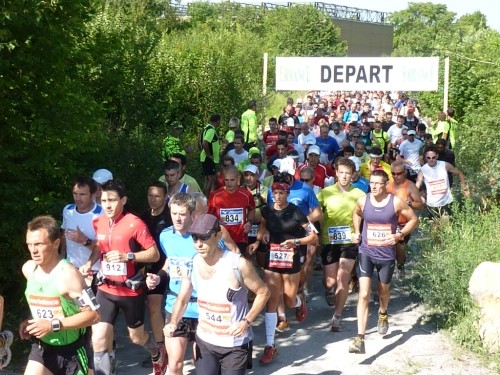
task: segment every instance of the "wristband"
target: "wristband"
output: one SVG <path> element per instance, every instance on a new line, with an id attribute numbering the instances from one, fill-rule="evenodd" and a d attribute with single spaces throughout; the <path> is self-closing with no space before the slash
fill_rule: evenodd
<path id="1" fill-rule="evenodd" d="M 245 322 L 247 326 L 247 328 L 251 326 L 251 323 L 247 318 L 243 318 L 241 321 Z"/>
<path id="2" fill-rule="evenodd" d="M 160 278 L 160 283 L 165 280 L 167 279 L 167 274 L 165 270 L 161 269 L 157 274 Z"/>

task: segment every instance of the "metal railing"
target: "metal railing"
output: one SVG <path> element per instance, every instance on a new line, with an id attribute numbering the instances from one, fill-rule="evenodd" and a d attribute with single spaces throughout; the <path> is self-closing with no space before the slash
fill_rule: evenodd
<path id="1" fill-rule="evenodd" d="M 242 6 L 261 8 L 267 10 L 273 10 L 280 8 L 292 7 L 296 5 L 312 5 L 317 9 L 327 14 L 330 18 L 343 20 L 365 22 L 370 23 L 387 24 L 390 13 L 345 6 L 328 3 L 320 2 L 309 3 L 299 2 L 275 3 L 263 2 L 259 4 L 252 4 L 235 1 Z M 177 15 L 182 16 L 186 16 L 188 12 L 189 3 L 185 4 L 172 3 L 170 4 L 175 10 Z"/>

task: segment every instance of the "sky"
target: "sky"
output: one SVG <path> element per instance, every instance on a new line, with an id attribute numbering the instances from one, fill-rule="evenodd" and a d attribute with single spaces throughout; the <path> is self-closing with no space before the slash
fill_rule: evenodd
<path id="1" fill-rule="evenodd" d="M 443 4 L 447 6 L 447 10 L 457 13 L 457 18 L 465 14 L 470 14 L 479 11 L 486 16 L 488 26 L 500 32 L 500 0 L 428 0 L 426 1 L 412 1 L 415 2 L 429 2 L 437 4 Z M 409 1 L 387 0 L 331 0 L 323 2 L 327 3 L 385 12 L 391 12 L 398 11 L 408 8 Z M 260 4 L 263 0 L 235 0 L 238 2 L 256 4 Z M 287 3 L 283 0 L 264 0 L 264 2 L 277 3 Z M 182 3 L 192 2 L 192 0 L 187 1 L 183 0 Z M 303 0 L 297 2 L 315 2 Z M 210 1 L 219 2 L 217 0 Z"/>

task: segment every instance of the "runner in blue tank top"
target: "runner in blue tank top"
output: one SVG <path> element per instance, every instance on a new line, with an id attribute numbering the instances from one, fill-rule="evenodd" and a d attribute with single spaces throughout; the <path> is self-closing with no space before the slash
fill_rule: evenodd
<path id="1" fill-rule="evenodd" d="M 374 269 L 377 268 L 378 276 L 379 312 L 378 334 L 385 335 L 389 328 L 387 313 L 387 309 L 390 297 L 390 284 L 394 270 L 396 253 L 396 243 L 400 242 L 414 230 L 418 224 L 418 220 L 413 211 L 405 201 L 387 192 L 387 185 L 389 178 L 385 171 L 380 170 L 372 173 L 370 177 L 370 183 L 371 193 L 364 197 L 359 198 L 353 216 L 353 223 L 354 229 L 353 242 L 360 243 L 358 259 L 359 297 L 357 309 L 358 335 L 354 338 L 349 347 L 349 353 L 365 353 L 364 338 L 368 316 L 368 307 L 370 299 L 371 283 Z M 397 224 L 398 215 L 404 216 L 407 222 L 405 226 L 399 230 Z M 364 224 L 360 232 L 362 219 Z"/>

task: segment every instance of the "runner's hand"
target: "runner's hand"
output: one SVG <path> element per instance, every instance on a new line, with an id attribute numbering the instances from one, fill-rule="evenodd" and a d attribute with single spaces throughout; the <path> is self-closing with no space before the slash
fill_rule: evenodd
<path id="1" fill-rule="evenodd" d="M 112 250 L 105 254 L 107 262 L 114 263 L 126 262 L 126 254 L 118 250 Z"/>
<path id="2" fill-rule="evenodd" d="M 28 320 L 23 320 L 19 325 L 19 335 L 22 340 L 28 340 L 32 337 L 27 330 L 27 326 L 29 325 Z"/>
<path id="3" fill-rule="evenodd" d="M 173 337 L 173 334 L 177 328 L 175 324 L 169 323 L 165 325 L 163 329 L 163 334 L 164 332 L 165 337 Z"/>
<path id="4" fill-rule="evenodd" d="M 244 335 L 248 329 L 249 328 L 246 322 L 244 321 L 241 321 L 234 323 L 227 329 L 227 333 L 232 336 L 235 337 L 240 337 Z"/>
<path id="5" fill-rule="evenodd" d="M 149 290 L 156 288 L 159 284 L 160 282 L 160 278 L 158 275 L 151 273 L 147 273 L 146 284 Z"/>
<path id="6" fill-rule="evenodd" d="M 253 243 L 248 246 L 248 251 L 251 255 L 252 254 L 256 251 L 258 247 L 258 243 L 256 242 Z"/>
<path id="7" fill-rule="evenodd" d="M 262 243 L 267 244 L 268 244 L 270 239 L 270 235 L 269 232 L 265 232 L 262 239 Z"/>
<path id="8" fill-rule="evenodd" d="M 355 233 L 352 235 L 352 239 L 353 243 L 359 243 L 361 241 L 361 237 L 360 233 Z"/>
<path id="9" fill-rule="evenodd" d="M 31 335 L 34 336 L 39 339 L 44 337 L 48 334 L 52 332 L 52 328 L 51 321 L 50 321 L 46 319 L 30 319 L 26 328 L 27 332 Z"/>

